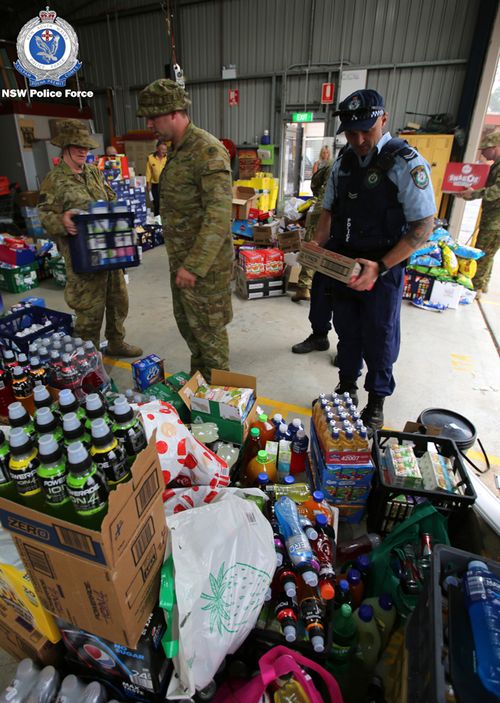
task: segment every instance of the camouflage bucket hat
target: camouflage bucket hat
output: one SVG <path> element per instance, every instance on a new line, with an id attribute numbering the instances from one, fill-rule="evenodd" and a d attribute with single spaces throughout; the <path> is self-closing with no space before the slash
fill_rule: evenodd
<path id="1" fill-rule="evenodd" d="M 486 136 L 481 140 L 479 148 L 483 149 L 500 146 L 500 131 L 496 131 Z"/>
<path id="2" fill-rule="evenodd" d="M 138 117 L 154 117 L 174 112 L 180 110 L 186 110 L 191 103 L 185 90 L 174 81 L 167 79 L 159 79 L 150 84 L 139 93 L 138 100 L 139 107 L 136 113 Z"/>
<path id="3" fill-rule="evenodd" d="M 72 145 L 89 149 L 95 149 L 99 147 L 99 143 L 95 139 L 91 138 L 89 130 L 85 124 L 79 120 L 73 119 L 59 121 L 59 132 L 56 137 L 50 140 L 50 144 L 63 148 Z"/>

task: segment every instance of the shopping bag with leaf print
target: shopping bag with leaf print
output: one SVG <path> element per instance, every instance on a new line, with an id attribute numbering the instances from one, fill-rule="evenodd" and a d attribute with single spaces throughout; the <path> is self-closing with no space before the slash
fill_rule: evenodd
<path id="1" fill-rule="evenodd" d="M 166 556 L 173 556 L 176 605 L 173 610 L 169 637 L 178 641 L 178 654 L 174 659 L 175 674 L 170 682 L 167 698 L 187 699 L 209 684 L 226 656 L 238 649 L 255 625 L 273 576 L 276 565 L 276 557 L 271 526 L 254 503 L 228 492 L 215 502 L 168 516 L 169 538 Z"/>

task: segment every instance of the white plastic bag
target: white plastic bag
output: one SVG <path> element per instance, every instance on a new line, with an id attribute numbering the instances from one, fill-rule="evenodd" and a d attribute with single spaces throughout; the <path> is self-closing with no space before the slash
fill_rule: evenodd
<path id="1" fill-rule="evenodd" d="M 220 499 L 225 493 L 232 493 L 243 498 L 247 495 L 257 497 L 267 501 L 268 497 L 258 488 L 254 488 L 220 487 L 213 489 L 208 486 L 194 486 L 190 488 L 177 488 L 179 489 L 167 488 L 164 492 L 163 496 L 164 504 L 164 511 L 167 518 L 172 515 L 190 509 L 200 507 Z"/>
<path id="2" fill-rule="evenodd" d="M 166 486 L 175 479 L 179 485 L 188 487 L 196 485 L 205 485 L 214 488 L 218 486 L 227 486 L 229 482 L 229 470 L 225 461 L 197 440 L 193 436 L 181 421 L 178 414 L 173 406 L 161 400 L 155 400 L 138 406 L 148 441 L 155 429 L 157 433 L 156 440 L 156 447 Z"/>
<path id="3" fill-rule="evenodd" d="M 179 641 L 179 654 L 174 660 L 175 674 L 170 682 L 167 698 L 187 700 L 210 683 L 226 655 L 238 649 L 255 625 L 262 607 L 276 567 L 276 558 L 272 528 L 255 504 L 230 493 L 225 493 L 215 501 L 198 508 L 181 512 L 168 518 L 169 538 L 167 553 L 173 555 L 177 604 L 174 608 L 172 636 Z"/>

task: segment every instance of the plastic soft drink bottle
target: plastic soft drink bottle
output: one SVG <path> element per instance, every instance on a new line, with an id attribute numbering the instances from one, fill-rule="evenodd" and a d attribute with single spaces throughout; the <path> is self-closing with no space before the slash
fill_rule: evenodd
<path id="1" fill-rule="evenodd" d="M 361 605 L 354 614 L 358 630 L 358 634 L 359 642 L 358 641 L 359 654 L 368 670 L 373 670 L 377 663 L 379 657 L 381 646 L 381 641 L 380 636 L 373 614 L 373 608 L 369 605 Z"/>
<path id="2" fill-rule="evenodd" d="M 31 436 L 35 434 L 34 426 L 31 417 L 22 404 L 18 401 L 17 401 L 9 405 L 8 410 L 8 416 L 11 427 L 21 427 Z"/>
<path id="3" fill-rule="evenodd" d="M 289 497 L 283 496 L 276 501 L 275 508 L 275 513 L 280 527 L 280 531 L 284 538 L 286 547 L 292 563 L 297 570 L 301 575 L 306 584 L 315 587 L 318 583 L 318 576 L 315 569 L 316 565 L 310 544 L 300 525 L 299 515 L 295 504 Z"/>
<path id="4" fill-rule="evenodd" d="M 89 454 L 81 442 L 76 442 L 69 445 L 67 449 L 68 460 L 67 465 L 68 472 L 67 479 L 68 492 L 77 516 L 78 523 L 90 529 L 99 531 L 103 519 L 107 511 L 108 503 L 108 490 L 105 479 L 93 463 Z"/>
<path id="5" fill-rule="evenodd" d="M 77 367 L 73 362 L 69 354 L 65 353 L 62 356 L 62 360 L 60 374 L 61 387 L 73 390 L 76 390 L 81 385 L 81 381 L 79 371 Z"/>
<path id="6" fill-rule="evenodd" d="M 33 391 L 33 386 L 32 381 L 28 373 L 20 366 L 15 366 L 12 372 L 12 391 L 16 401 L 21 402 L 29 413 L 33 414 L 34 410 Z"/>
<path id="7" fill-rule="evenodd" d="M 52 703 L 58 691 L 60 682 L 60 676 L 56 669 L 52 666 L 47 666 L 40 672 L 34 688 L 32 689 L 27 698 L 24 699 L 25 703 Z"/>
<path id="8" fill-rule="evenodd" d="M 48 390 L 45 386 L 41 385 L 36 385 L 34 388 L 34 398 L 35 412 L 44 407 L 50 409 L 53 413 L 56 407 Z"/>
<path id="9" fill-rule="evenodd" d="M 94 464 L 97 468 L 105 477 L 109 488 L 113 488 L 118 484 L 127 481 L 131 478 L 130 470 L 125 451 L 103 418 L 99 418 L 91 422 L 91 436 L 92 444 L 90 453 Z"/>
<path id="10" fill-rule="evenodd" d="M 14 395 L 12 391 L 11 376 L 4 370 L 0 368 L 0 415 L 5 416 L 8 412 L 8 406 L 15 401 Z"/>
<path id="11" fill-rule="evenodd" d="M 381 537 L 375 533 L 368 533 L 346 541 L 340 541 L 337 545 L 337 559 L 340 564 L 350 559 L 352 559 L 361 554 L 369 552 L 379 546 L 382 542 Z"/>
<path id="12" fill-rule="evenodd" d="M 298 588 L 298 599 L 301 618 L 305 626 L 306 632 L 313 648 L 316 653 L 323 653 L 325 645 L 325 638 L 323 622 L 323 606 L 314 589 L 304 583 L 299 581 Z"/>
<path id="13" fill-rule="evenodd" d="M 10 500 L 17 500 L 18 497 L 15 485 L 10 475 L 9 468 L 10 454 L 9 445 L 2 430 L 0 430 L 0 496 L 4 497 Z"/>
<path id="14" fill-rule="evenodd" d="M 320 566 L 319 579 L 319 589 L 321 596 L 325 601 L 333 599 L 335 594 L 335 573 L 333 549 L 332 543 L 326 532 L 328 525 L 327 517 L 321 514 L 316 516 L 316 527 L 318 538 L 311 543 L 317 560 Z"/>
<path id="15" fill-rule="evenodd" d="M 290 435 L 288 431 L 288 426 L 283 421 L 278 427 L 276 432 L 275 439 L 278 442 L 283 439 L 288 440 L 290 439 Z"/>
<path id="16" fill-rule="evenodd" d="M 38 357 L 41 364 L 47 373 L 49 373 L 50 365 L 50 351 L 44 346 L 40 346 L 38 352 Z"/>
<path id="17" fill-rule="evenodd" d="M 274 497 L 269 496 L 269 500 L 265 503 L 264 509 L 264 513 L 273 530 L 273 535 L 276 554 L 276 563 L 279 568 L 282 565 L 286 556 L 286 551 L 283 538 L 281 534 L 278 522 L 275 515 L 275 502 Z"/>
<path id="18" fill-rule="evenodd" d="M 267 414 L 263 413 L 258 416 L 258 420 L 253 424 L 254 427 L 258 427 L 260 430 L 260 440 L 261 448 L 264 449 L 266 445 L 267 441 L 274 441 L 275 437 L 276 429 L 273 423 L 269 421 Z"/>
<path id="19" fill-rule="evenodd" d="M 0 703 L 24 703 L 29 694 L 36 684 L 39 676 L 40 670 L 31 659 L 24 659 L 17 665 L 16 673 L 13 679 L 7 688 L 0 695 Z"/>
<path id="20" fill-rule="evenodd" d="M 74 522 L 76 517 L 68 494 L 66 482 L 67 473 L 66 468 L 66 461 L 61 446 L 52 435 L 47 434 L 40 437 L 38 446 L 40 463 L 37 469 L 37 474 L 45 499 L 45 509 L 53 515 L 63 520 Z"/>
<path id="21" fill-rule="evenodd" d="M 38 356 L 33 356 L 31 359 L 30 369 L 29 371 L 32 382 L 34 388 L 47 385 L 49 379 L 48 374 L 46 370 L 42 364 Z"/>
<path id="22" fill-rule="evenodd" d="M 261 473 L 266 473 L 269 477 L 271 483 L 277 483 L 277 472 L 275 463 L 270 458 L 268 454 L 265 450 L 259 450 L 256 457 L 253 458 L 249 463 L 246 469 L 246 473 L 247 485 L 251 486 L 256 485 L 258 476 Z"/>
<path id="23" fill-rule="evenodd" d="M 88 451 L 90 451 L 91 443 L 91 436 L 86 430 L 85 425 L 78 417 L 76 413 L 73 412 L 63 415 L 63 439 L 65 447 L 74 442 L 80 441 Z"/>
<path id="24" fill-rule="evenodd" d="M 352 604 L 352 597 L 349 586 L 349 582 L 345 579 L 340 579 L 337 585 L 334 598 L 334 609 L 339 609 L 343 606 L 341 605 L 348 604 L 351 608 Z"/>
<path id="25" fill-rule="evenodd" d="M 11 349 L 5 349 L 3 352 L 3 367 L 9 379 L 12 380 L 12 372 L 14 367 L 18 366 L 18 363 L 14 353 Z"/>
<path id="26" fill-rule="evenodd" d="M 297 635 L 296 627 L 297 621 L 297 614 L 293 600 L 283 594 L 283 597 L 279 598 L 275 607 L 275 615 L 280 624 L 284 638 L 288 642 L 295 642 Z"/>
<path id="27" fill-rule="evenodd" d="M 34 422 L 35 430 L 39 436 L 49 434 L 53 436 L 57 443 L 62 443 L 63 436 L 61 428 L 57 419 L 50 409 L 46 407 L 38 409 L 34 418 Z"/>
<path id="28" fill-rule="evenodd" d="M 59 391 L 59 409 L 61 416 L 70 413 L 75 413 L 80 421 L 85 422 L 86 418 L 85 409 L 81 407 L 80 403 L 71 389 L 63 389 Z"/>
<path id="29" fill-rule="evenodd" d="M 92 421 L 101 418 L 108 422 L 110 421 L 104 404 L 99 394 L 93 393 L 86 397 L 85 405 L 86 423 L 86 427 L 90 430 Z"/>
<path id="30" fill-rule="evenodd" d="M 242 462 L 243 474 L 244 476 L 246 474 L 246 470 L 251 460 L 255 458 L 260 450 L 260 429 L 257 427 L 252 427 L 247 438 L 245 445 Z"/>
<path id="31" fill-rule="evenodd" d="M 345 602 L 341 607 L 334 611 L 332 627 L 332 646 L 330 654 L 336 667 L 344 667 L 348 665 L 355 651 L 358 640 L 358 630 L 356 621 L 353 616 L 351 606 Z"/>
<path id="32" fill-rule="evenodd" d="M 9 473 L 16 487 L 18 498 L 24 505 L 35 510 L 43 511 L 44 499 L 39 481 L 38 482 L 37 471 L 39 463 L 38 453 L 33 440 L 26 433 L 21 427 L 11 429 L 9 440 L 10 454 L 9 469 Z"/>
<path id="33" fill-rule="evenodd" d="M 309 439 L 303 429 L 299 429 L 295 435 L 291 442 L 291 452 L 290 473 L 293 474 L 301 473 L 306 470 L 307 454 L 309 442 Z"/>
<path id="34" fill-rule="evenodd" d="M 279 427 L 281 423 L 282 425 L 283 420 L 283 416 L 279 413 L 276 413 L 273 415 L 272 422 L 274 424 L 276 431 Z"/>
<path id="35" fill-rule="evenodd" d="M 143 427 L 137 415 L 133 410 L 124 396 L 118 396 L 110 412 L 113 419 L 112 430 L 115 436 L 121 444 L 127 455 L 127 460 L 130 466 L 134 462 L 136 455 L 147 447 L 147 438 Z"/>
<path id="36" fill-rule="evenodd" d="M 292 440 L 299 429 L 304 429 L 302 425 L 301 421 L 299 418 L 295 418 L 289 423 L 288 428 L 288 430 L 290 434 L 290 439 Z"/>
<path id="37" fill-rule="evenodd" d="M 500 608 L 499 603 L 500 579 L 493 574 L 485 562 L 478 560 L 473 560 L 468 563 L 467 571 L 464 576 L 464 584 L 467 606 L 473 635 L 477 669 L 481 682 L 487 690 L 498 696 L 500 689 Z"/>
<path id="38" fill-rule="evenodd" d="M 364 589 L 364 585 L 361 577 L 361 573 L 356 569 L 349 569 L 347 573 L 347 579 L 349 583 L 349 587 L 352 595 L 352 604 L 354 609 L 359 607 L 363 599 Z"/>
<path id="39" fill-rule="evenodd" d="M 29 374 L 30 366 L 27 355 L 26 354 L 22 352 L 18 354 L 18 365 L 21 366 L 24 371 L 28 374 Z"/>
<path id="40" fill-rule="evenodd" d="M 378 628 L 381 640 L 381 652 L 385 649 L 395 624 L 397 612 L 393 602 L 389 595 L 383 593 L 381 596 L 368 598 L 364 600 L 362 605 L 369 605 L 373 608 L 374 618 Z"/>
<path id="41" fill-rule="evenodd" d="M 273 583 L 276 582 L 277 586 L 277 590 L 283 590 L 288 598 L 295 598 L 297 593 L 297 585 L 298 579 L 287 558 L 284 563 L 277 568 L 274 576 Z"/>
<path id="42" fill-rule="evenodd" d="M 332 513 L 328 504 L 325 500 L 325 496 L 323 491 L 314 491 L 311 497 L 302 503 L 300 507 L 301 512 L 306 511 L 311 521 L 315 521 L 318 515 L 324 515 L 327 519 L 328 524 L 331 525 L 333 521 Z"/>

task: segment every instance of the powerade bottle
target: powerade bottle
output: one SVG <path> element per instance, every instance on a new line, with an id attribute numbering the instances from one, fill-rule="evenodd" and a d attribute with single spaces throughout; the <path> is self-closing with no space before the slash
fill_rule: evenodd
<path id="1" fill-rule="evenodd" d="M 40 436 L 49 434 L 53 436 L 57 443 L 62 443 L 63 436 L 62 430 L 57 419 L 49 408 L 44 407 L 37 410 L 34 419 L 35 430 L 38 434 Z"/>
<path id="2" fill-rule="evenodd" d="M 284 638 L 288 642 L 295 642 L 297 635 L 297 617 L 296 608 L 293 600 L 283 595 L 277 602 L 275 609 L 275 614 L 276 618 L 280 624 Z"/>
<path id="3" fill-rule="evenodd" d="M 10 404 L 8 408 L 8 416 L 11 427 L 16 428 L 23 428 L 29 436 L 34 436 L 35 432 L 34 425 L 30 415 L 19 401 Z"/>
<path id="4" fill-rule="evenodd" d="M 48 374 L 46 370 L 42 364 L 39 357 L 36 355 L 31 358 L 30 368 L 29 372 L 33 385 L 34 389 L 40 386 L 44 386 L 48 384 L 49 378 Z"/>
<path id="5" fill-rule="evenodd" d="M 38 480 L 37 471 L 39 463 L 38 453 L 33 440 L 21 427 L 11 429 L 9 440 L 10 452 L 9 470 L 10 475 L 15 484 L 18 495 L 18 499 L 26 506 L 35 510 L 43 511 L 44 499 L 40 484 Z"/>
<path id="6" fill-rule="evenodd" d="M 316 593 L 316 590 L 304 584 L 299 582 L 299 589 L 298 596 L 300 616 L 304 624 L 309 639 L 313 648 L 316 653 L 323 653 L 325 645 L 325 635 L 323 623 L 323 618 L 324 610 L 323 605 Z"/>
<path id="7" fill-rule="evenodd" d="M 45 499 L 45 509 L 57 518 L 71 522 L 75 522 L 75 515 L 66 485 L 66 462 L 62 448 L 53 435 L 46 434 L 39 438 L 39 454 L 40 464 L 37 469 L 37 474 Z"/>
<path id="8" fill-rule="evenodd" d="M 109 411 L 114 421 L 112 425 L 112 431 L 126 452 L 129 465 L 133 463 L 137 454 L 147 447 L 147 438 L 143 427 L 137 415 L 132 409 L 127 400 L 124 396 L 118 396 L 113 406 Z"/>
<path id="9" fill-rule="evenodd" d="M 106 481 L 93 463 L 89 454 L 81 442 L 76 442 L 69 445 L 67 449 L 68 460 L 67 465 L 68 473 L 66 481 L 69 495 L 77 516 L 77 523 L 89 529 L 99 531 L 103 519 L 107 511 L 108 503 L 108 490 Z"/>
<path id="10" fill-rule="evenodd" d="M 125 451 L 121 444 L 118 441 L 103 418 L 98 418 L 91 423 L 91 435 L 92 439 L 91 454 L 94 464 L 106 479 L 109 487 L 113 488 L 119 483 L 127 481 L 131 478 L 130 470 Z"/>
<path id="11" fill-rule="evenodd" d="M 46 346 L 40 346 L 38 352 L 38 356 L 41 364 L 45 370 L 47 374 L 49 374 L 50 358 L 50 353 Z"/>
<path id="12" fill-rule="evenodd" d="M 63 388 L 75 389 L 80 386 L 80 375 L 77 367 L 72 360 L 70 354 L 64 353 L 62 356 L 62 361 L 60 375 L 61 373 L 61 384 Z"/>
<path id="13" fill-rule="evenodd" d="M 282 496 L 275 502 L 275 514 L 280 528 L 280 532 L 284 537 L 287 550 L 291 561 L 296 570 L 301 574 L 304 581 L 309 586 L 316 587 L 318 583 L 318 576 L 315 570 L 317 564 L 314 560 L 312 550 L 309 542 L 301 527 L 298 513 L 296 505 L 289 497 Z"/>
<path id="14" fill-rule="evenodd" d="M 91 443 L 91 439 L 90 435 L 86 430 L 84 422 L 80 420 L 75 412 L 64 414 L 63 419 L 63 442 L 66 447 L 70 444 L 74 442 L 80 441 L 88 451 L 90 451 Z"/>
<path id="15" fill-rule="evenodd" d="M 104 404 L 99 394 L 95 393 L 91 393 L 86 398 L 85 404 L 86 424 L 87 429 L 91 430 L 91 424 L 93 420 L 101 418 L 108 422 L 110 421 Z"/>
<path id="16" fill-rule="evenodd" d="M 49 408 L 55 415 L 56 405 L 52 399 L 51 395 L 48 390 L 44 385 L 36 385 L 34 388 L 34 403 L 36 411 L 44 407 Z"/>
<path id="17" fill-rule="evenodd" d="M 464 585 L 468 612 L 473 635 L 477 670 L 483 686 L 492 693 L 498 695 L 500 688 L 500 615 L 499 597 L 500 589 L 500 579 L 494 575 L 483 561 L 474 560 L 469 562 L 467 570 L 464 576 Z"/>
<path id="18" fill-rule="evenodd" d="M 9 466 L 10 454 L 9 445 L 2 430 L 0 430 L 0 496 L 4 497 L 10 500 L 18 501 L 18 496 L 15 485 L 11 477 L 9 470 Z"/>
<path id="19" fill-rule="evenodd" d="M 33 392 L 33 384 L 28 372 L 20 366 L 16 366 L 13 370 L 12 375 L 12 391 L 16 400 L 22 403 L 30 413 L 34 413 Z"/>
<path id="20" fill-rule="evenodd" d="M 59 408 L 61 416 L 70 413 L 75 413 L 80 421 L 85 422 L 86 416 L 84 408 L 82 408 L 79 402 L 71 389 L 62 389 L 59 393 Z"/>
<path id="21" fill-rule="evenodd" d="M 5 349 L 3 352 L 3 367 L 9 380 L 12 381 L 12 375 L 13 367 L 14 369 L 18 364 L 16 357 L 14 353 L 11 349 Z"/>

